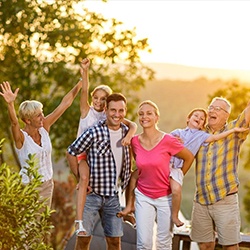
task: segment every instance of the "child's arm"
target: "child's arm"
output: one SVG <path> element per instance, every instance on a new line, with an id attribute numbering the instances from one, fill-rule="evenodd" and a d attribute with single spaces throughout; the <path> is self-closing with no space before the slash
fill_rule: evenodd
<path id="1" fill-rule="evenodd" d="M 130 142 L 132 138 L 135 134 L 137 129 L 137 124 L 127 119 L 123 119 L 125 120 L 123 121 L 125 125 L 127 125 L 129 128 L 129 130 L 125 137 L 124 137 L 122 141 L 122 145 L 125 146 L 130 145 Z"/>
<path id="2" fill-rule="evenodd" d="M 237 127 L 234 128 L 229 130 L 215 135 L 211 135 L 211 136 L 207 138 L 205 142 L 209 143 L 215 141 L 222 139 L 233 133 L 240 132 L 244 132 L 248 130 L 249 130 L 249 128 Z"/>
<path id="3" fill-rule="evenodd" d="M 9 83 L 10 82 L 3 82 L 1 85 L 2 92 L 0 92 L 0 95 L 3 96 L 3 97 L 7 104 L 8 111 L 9 117 L 11 124 L 11 128 L 12 132 L 16 147 L 19 149 L 22 147 L 24 139 L 23 133 L 21 132 L 19 123 L 15 110 L 14 103 L 18 93 L 19 89 L 18 87 L 14 92 L 13 92 Z"/>
<path id="4" fill-rule="evenodd" d="M 88 101 L 89 89 L 89 82 L 88 71 L 90 63 L 90 60 L 86 58 L 82 60 L 80 70 L 81 75 L 82 87 L 80 99 L 80 108 L 81 118 L 85 118 L 89 111 L 90 106 Z"/>

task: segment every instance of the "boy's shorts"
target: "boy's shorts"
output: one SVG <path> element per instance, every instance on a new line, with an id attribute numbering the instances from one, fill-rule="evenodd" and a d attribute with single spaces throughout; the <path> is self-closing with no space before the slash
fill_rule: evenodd
<path id="1" fill-rule="evenodd" d="M 183 182 L 184 175 L 181 169 L 179 168 L 172 168 L 171 166 L 170 171 L 170 177 L 177 182 L 182 186 Z"/>

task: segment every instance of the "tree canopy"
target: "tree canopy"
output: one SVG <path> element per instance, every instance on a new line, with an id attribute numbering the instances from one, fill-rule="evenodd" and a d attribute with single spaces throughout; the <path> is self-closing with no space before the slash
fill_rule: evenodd
<path id="1" fill-rule="evenodd" d="M 21 102 L 27 99 L 36 99 L 43 103 L 45 115 L 52 111 L 59 103 L 64 95 L 79 80 L 79 62 L 87 56 L 91 61 L 90 74 L 90 90 L 100 84 L 108 84 L 114 91 L 123 93 L 128 99 L 129 118 L 132 118 L 133 110 L 139 100 L 135 92 L 144 86 L 145 81 L 153 78 L 154 72 L 140 62 L 140 51 L 151 51 L 147 39 L 136 39 L 136 30 L 127 30 L 123 28 L 122 23 L 114 19 L 107 19 L 100 14 L 91 12 L 84 7 L 84 1 L 74 0 L 58 0 L 54 1 L 38 0 L 2 0 L 0 4 L 0 57 L 1 67 L 0 76 L 1 82 L 9 81 L 13 89 L 20 88 L 16 104 L 17 108 Z M 59 157 L 64 154 L 67 146 L 75 139 L 79 118 L 79 96 L 72 105 L 52 128 L 50 133 L 55 155 Z M 8 119 L 7 108 L 2 110 L 0 117 L 1 123 L 0 138 L 6 138 L 14 155 Z M 2 97 L 0 101 L 1 107 L 6 107 Z"/>

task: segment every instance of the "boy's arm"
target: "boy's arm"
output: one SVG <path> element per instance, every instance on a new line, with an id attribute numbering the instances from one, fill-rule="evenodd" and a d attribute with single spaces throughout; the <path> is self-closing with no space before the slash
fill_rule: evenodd
<path id="1" fill-rule="evenodd" d="M 209 143 L 215 141 L 222 139 L 233 133 L 240 132 L 244 132 L 248 130 L 249 130 L 249 128 L 237 127 L 234 128 L 221 133 L 214 135 L 209 136 L 206 140 L 205 142 Z"/>
<path id="2" fill-rule="evenodd" d="M 123 121 L 125 125 L 127 125 L 129 128 L 129 130 L 125 137 L 122 140 L 122 145 L 125 146 L 130 145 L 131 140 L 132 138 L 135 134 L 137 129 L 137 125 L 136 123 L 131 121 L 127 119 L 123 119 L 125 120 Z"/>

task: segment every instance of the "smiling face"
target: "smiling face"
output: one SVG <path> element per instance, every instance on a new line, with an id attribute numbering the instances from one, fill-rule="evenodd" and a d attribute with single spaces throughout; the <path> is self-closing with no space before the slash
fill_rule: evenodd
<path id="1" fill-rule="evenodd" d="M 151 105 L 147 103 L 142 103 L 144 104 L 141 104 L 138 112 L 139 120 L 140 125 L 144 128 L 156 127 L 156 123 L 157 124 L 159 119 L 159 115 L 157 113 L 156 108 Z"/>
<path id="2" fill-rule="evenodd" d="M 37 113 L 32 116 L 32 117 L 25 120 L 27 124 L 35 128 L 39 128 L 43 126 L 44 116 L 43 112 L 39 110 L 38 109 Z"/>
<path id="3" fill-rule="evenodd" d="M 196 111 L 192 111 L 189 115 L 187 121 L 188 127 L 192 129 L 198 129 L 200 130 L 204 128 L 206 122 L 206 118 L 207 116 L 205 112 L 206 111 L 198 110 L 194 110 Z"/>
<path id="4" fill-rule="evenodd" d="M 107 107 L 106 110 L 107 124 L 108 128 L 112 129 L 113 130 L 118 130 L 120 127 L 121 123 L 123 120 L 126 114 L 126 104 L 123 100 L 113 101 L 113 100 L 109 102 Z"/>
<path id="5" fill-rule="evenodd" d="M 105 108 L 106 100 L 108 95 L 104 90 L 100 89 L 99 89 L 95 91 L 92 96 L 92 104 L 95 110 L 99 112 L 102 112 Z"/>
<path id="6" fill-rule="evenodd" d="M 223 128 L 227 121 L 229 117 L 230 108 L 226 102 L 222 100 L 216 99 L 218 100 L 214 99 L 216 100 L 212 101 L 208 109 L 208 125 L 213 132 L 218 131 Z"/>
<path id="7" fill-rule="evenodd" d="M 35 100 L 27 100 L 23 102 L 22 102 L 19 107 L 19 115 L 20 117 L 26 124 L 31 126 L 35 128 L 39 128 L 43 126 L 44 119 L 43 108 L 43 104 Z"/>

